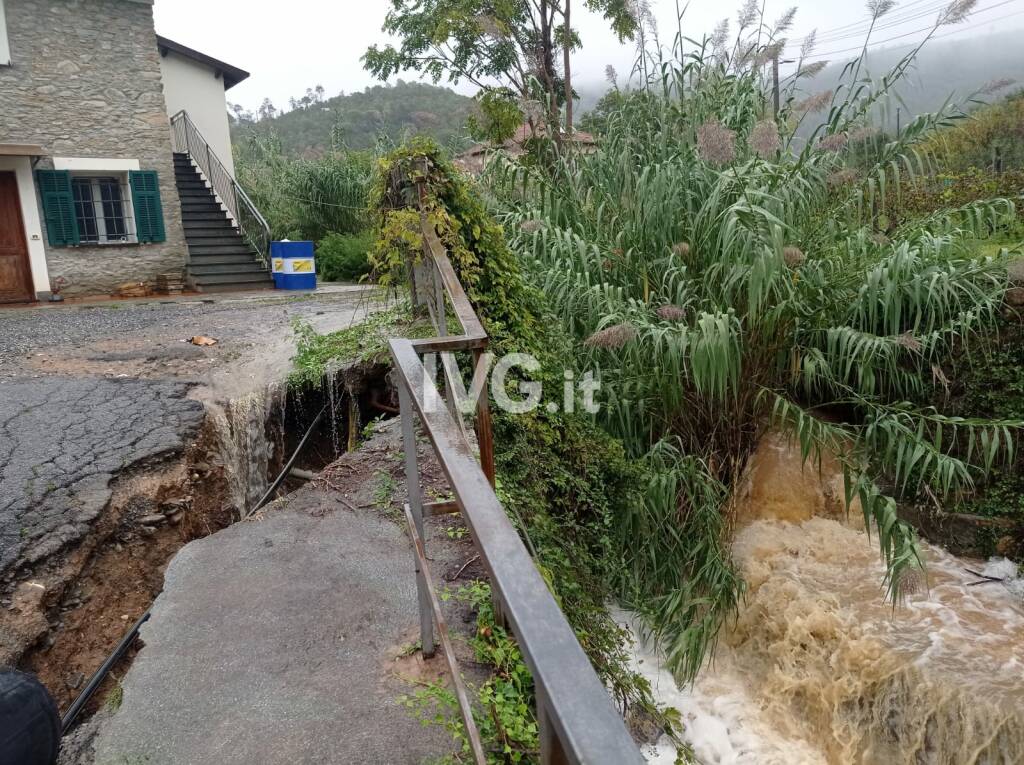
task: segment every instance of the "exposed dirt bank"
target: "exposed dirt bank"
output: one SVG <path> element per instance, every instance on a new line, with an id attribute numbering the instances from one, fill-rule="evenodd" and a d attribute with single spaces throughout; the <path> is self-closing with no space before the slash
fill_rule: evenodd
<path id="1" fill-rule="evenodd" d="M 364 289 L 312 297 L 112 305 L 0 313 L 0 583 L 0 661 L 38 673 L 64 709 L 111 650 L 161 590 L 166 562 L 187 542 L 223 528 L 239 516 L 229 491 L 238 468 L 209 415 L 235 396 L 265 392 L 268 384 L 286 378 L 294 348 L 291 323 L 298 318 L 325 332 L 347 326 L 377 307 Z M 281 461 L 273 452 L 288 448 L 287 437 L 271 440 L 267 421 L 275 413 L 262 411 L 253 424 L 255 447 L 264 449 L 264 475 Z M 217 345 L 202 348 L 182 341 L 197 333 L 217 338 Z M 292 412 L 290 422 L 299 428 L 303 413 Z M 113 684 L 124 668 L 115 668 Z"/>

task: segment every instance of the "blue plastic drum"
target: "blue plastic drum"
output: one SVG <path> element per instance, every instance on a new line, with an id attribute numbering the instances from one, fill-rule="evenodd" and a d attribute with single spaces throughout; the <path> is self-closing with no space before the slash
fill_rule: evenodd
<path id="1" fill-rule="evenodd" d="M 296 290 L 315 290 L 317 285 L 314 255 L 314 244 L 310 241 L 276 241 L 271 243 L 272 276 L 277 289 Z"/>

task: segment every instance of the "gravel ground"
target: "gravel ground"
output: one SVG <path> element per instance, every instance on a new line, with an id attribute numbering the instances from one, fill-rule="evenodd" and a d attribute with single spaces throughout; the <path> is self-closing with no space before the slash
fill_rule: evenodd
<path id="1" fill-rule="evenodd" d="M 145 340 L 155 343 L 178 342 L 194 335 L 212 336 L 222 343 L 244 344 L 272 331 L 277 335 L 289 335 L 290 322 L 298 317 L 320 325 L 339 313 L 347 314 L 341 325 L 347 324 L 351 312 L 371 303 L 369 290 L 355 288 L 350 291 L 290 298 L 270 297 L 171 301 L 165 302 L 85 304 L 74 306 L 0 310 L 0 375 L 11 376 L 48 370 L 25 365 L 26 357 L 39 353 L 60 354 L 73 358 L 82 357 L 105 341 L 119 341 L 130 344 Z"/>
<path id="2" fill-rule="evenodd" d="M 171 305 L 159 305 L 149 304 L 121 307 L 117 304 L 4 312 L 0 314 L 0 366 L 13 363 L 30 353 L 86 343 L 99 338 L 151 330 L 155 327 L 186 324 L 210 314 L 238 312 L 222 305 L 190 302 Z"/>

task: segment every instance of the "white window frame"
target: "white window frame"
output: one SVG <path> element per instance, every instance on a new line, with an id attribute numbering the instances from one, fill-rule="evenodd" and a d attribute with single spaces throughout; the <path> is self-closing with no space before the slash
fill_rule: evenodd
<path id="1" fill-rule="evenodd" d="M 4 0 L 0 0 L 0 66 L 7 66 L 11 65 L 10 47 L 6 21 L 4 5 Z"/>
<path id="2" fill-rule="evenodd" d="M 73 186 L 76 179 L 89 178 L 91 182 L 91 190 L 94 220 L 95 219 L 98 241 L 85 241 L 83 236 L 82 246 L 113 246 L 139 244 L 128 172 L 119 170 L 111 171 L 89 170 L 87 171 L 71 171 L 71 177 Z M 105 240 L 106 233 L 100 179 L 113 178 L 117 179 L 121 192 L 121 201 L 125 231 L 124 239 Z M 78 218 L 77 200 L 75 200 L 74 215 Z"/>

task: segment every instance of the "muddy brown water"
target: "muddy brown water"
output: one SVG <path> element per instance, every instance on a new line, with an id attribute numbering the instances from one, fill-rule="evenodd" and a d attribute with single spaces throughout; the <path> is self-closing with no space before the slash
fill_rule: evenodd
<path id="1" fill-rule="evenodd" d="M 733 555 L 750 588 L 736 618 L 725 627 L 717 654 L 691 687 L 678 688 L 651 647 L 637 648 L 636 665 L 651 681 L 659 700 L 680 709 L 689 739 L 702 763 L 776 765 L 1007 765 L 1024 762 L 1024 583 L 1009 560 L 964 560 L 926 543 L 927 580 L 897 609 L 884 599 L 884 568 L 874 534 L 870 539 L 856 519 L 828 517 L 827 497 L 836 477 L 800 470 L 799 459 L 782 442 L 768 440 L 753 466 L 773 466 L 773 479 L 752 488 L 753 507 L 745 509 L 746 522 L 734 539 Z M 647 753 L 651 763 L 673 763 L 675 750 L 664 743 Z M 1001 582 L 980 579 L 971 570 L 1006 580 Z"/>

